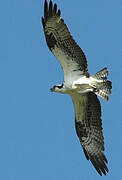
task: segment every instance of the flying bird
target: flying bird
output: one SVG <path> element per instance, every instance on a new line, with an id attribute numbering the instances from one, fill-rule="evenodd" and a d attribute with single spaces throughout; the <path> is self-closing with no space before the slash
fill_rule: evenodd
<path id="1" fill-rule="evenodd" d="M 47 44 L 49 48 L 59 61 L 63 70 L 64 74 L 64 83 L 56 85 L 51 89 L 52 92 L 56 92 L 64 94 L 69 94 L 71 97 L 74 105 L 75 113 L 75 126 L 77 135 L 79 139 L 85 155 L 86 159 L 90 160 L 97 172 L 102 176 L 102 174 L 106 175 L 108 171 L 107 163 L 108 163 L 107 159 L 104 154 L 104 139 L 102 129 L 101 109 L 101 105 L 99 100 L 97 96 L 99 96 L 104 99 L 108 101 L 109 99 L 108 95 L 112 94 L 111 93 L 112 85 L 111 81 L 107 80 L 108 73 L 108 69 L 106 67 L 95 74 L 91 76 L 88 71 L 87 59 L 83 51 L 75 41 L 71 35 L 67 26 L 64 21 L 61 17 L 61 11 L 57 8 L 57 4 L 52 2 L 52 0 L 48 4 L 47 0 L 45 0 L 44 7 L 44 17 L 42 17 L 42 23 Z"/>

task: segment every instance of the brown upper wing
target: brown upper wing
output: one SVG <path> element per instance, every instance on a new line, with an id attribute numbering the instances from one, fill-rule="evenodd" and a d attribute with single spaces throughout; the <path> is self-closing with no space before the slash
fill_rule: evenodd
<path id="1" fill-rule="evenodd" d="M 83 94 L 84 95 L 79 94 L 73 95 L 72 98 L 74 104 L 75 110 L 75 119 L 76 131 L 79 138 L 85 154 L 86 158 L 91 161 L 93 165 L 99 174 L 102 176 L 102 172 L 105 176 L 108 171 L 107 164 L 106 166 L 107 160 L 103 152 L 104 150 L 104 139 L 102 129 L 101 110 L 101 106 L 99 101 L 97 97 L 94 93 L 90 92 L 91 93 Z"/>

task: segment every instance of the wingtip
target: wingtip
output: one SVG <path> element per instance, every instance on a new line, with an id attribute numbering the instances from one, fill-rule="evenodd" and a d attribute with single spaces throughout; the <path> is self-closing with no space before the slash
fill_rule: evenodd
<path id="1" fill-rule="evenodd" d="M 49 5 L 49 16 L 52 16 L 53 12 L 53 4 L 51 0 L 50 0 Z"/>
<path id="2" fill-rule="evenodd" d="M 104 173 L 105 177 L 109 171 L 106 164 L 108 163 L 108 162 L 104 154 L 102 152 L 101 155 L 99 158 L 97 156 L 91 157 L 90 156 L 90 161 L 91 161 L 94 167 L 100 176 L 102 176 Z"/>
<path id="3" fill-rule="evenodd" d="M 48 14 L 48 4 L 47 0 L 45 0 L 44 7 L 44 18 L 47 18 Z"/>
<path id="4" fill-rule="evenodd" d="M 55 2 L 53 10 L 54 16 L 57 12 L 57 4 Z"/>
<path id="5" fill-rule="evenodd" d="M 60 8 L 57 13 L 57 14 L 60 18 L 61 14 Z"/>
<path id="6" fill-rule="evenodd" d="M 45 0 L 45 4 L 48 4 L 47 0 Z"/>
<path id="7" fill-rule="evenodd" d="M 52 0 L 49 1 L 49 4 L 47 0 L 45 0 L 44 5 L 44 18 L 46 21 L 48 17 L 56 16 L 60 17 L 61 16 L 61 12 L 59 8 L 57 12 L 57 5 L 58 4 L 54 3 L 54 6 Z"/>

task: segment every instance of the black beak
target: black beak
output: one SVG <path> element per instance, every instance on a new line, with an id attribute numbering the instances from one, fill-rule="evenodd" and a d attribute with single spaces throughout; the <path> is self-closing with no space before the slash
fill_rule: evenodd
<path id="1" fill-rule="evenodd" d="M 54 92 L 55 91 L 55 87 L 49 89 L 51 90 L 49 91 Z"/>

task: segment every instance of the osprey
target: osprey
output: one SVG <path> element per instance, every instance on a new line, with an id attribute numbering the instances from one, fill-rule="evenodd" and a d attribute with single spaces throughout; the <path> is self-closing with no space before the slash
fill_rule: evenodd
<path id="1" fill-rule="evenodd" d="M 97 95 L 108 101 L 109 100 L 108 95 L 111 94 L 112 83 L 107 80 L 108 72 L 107 68 L 105 68 L 95 74 L 91 76 L 88 71 L 88 67 L 86 57 L 82 50 L 75 41 L 71 35 L 66 24 L 65 24 L 63 19 L 61 17 L 61 11 L 57 9 L 57 5 L 56 2 L 53 6 L 52 0 L 49 1 L 49 6 L 47 0 L 45 0 L 44 7 L 44 17 L 42 17 L 42 23 L 44 31 L 47 44 L 49 48 L 59 61 L 63 70 L 64 74 L 64 81 L 62 84 L 56 85 L 51 89 L 51 91 L 60 93 L 65 94 L 69 94 L 71 97 L 74 105 L 75 111 L 75 122 L 76 132 L 82 146 L 85 155 L 87 160 L 90 160 L 93 165 L 101 177 L 103 172 L 104 176 L 108 171 L 107 164 L 108 162 L 104 154 L 104 139 L 102 129 L 101 110 L 101 106 L 99 101 Z"/>

